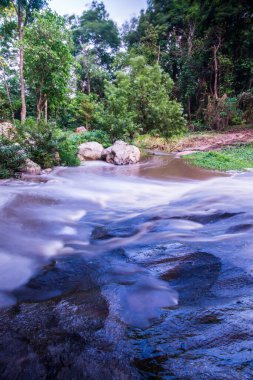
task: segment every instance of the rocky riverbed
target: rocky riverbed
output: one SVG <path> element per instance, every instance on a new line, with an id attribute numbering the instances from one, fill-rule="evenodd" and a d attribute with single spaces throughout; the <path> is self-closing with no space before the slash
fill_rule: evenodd
<path id="1" fill-rule="evenodd" d="M 180 159 L 170 156 L 155 156 L 138 165 L 129 167 L 114 167 L 101 162 L 89 162 L 84 167 L 59 169 L 55 172 L 40 177 L 41 182 L 19 181 L 6 181 L 0 187 L 1 240 L 0 259 L 0 379 L 194 379 L 253 379 L 253 333 L 252 322 L 253 290 L 252 221 L 253 208 L 252 183 L 253 177 L 250 173 L 233 176 L 224 176 L 189 167 Z"/>

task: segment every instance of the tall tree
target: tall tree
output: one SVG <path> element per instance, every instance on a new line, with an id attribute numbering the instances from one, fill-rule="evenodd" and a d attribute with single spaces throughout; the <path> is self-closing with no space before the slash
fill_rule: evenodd
<path id="1" fill-rule="evenodd" d="M 155 57 L 157 46 L 160 46 L 160 64 L 170 75 L 175 83 L 174 91 L 183 103 L 191 122 L 192 112 L 198 115 L 203 114 L 211 98 L 214 105 L 227 94 L 231 96 L 236 96 L 242 92 L 251 88 L 253 83 L 252 75 L 253 71 L 252 55 L 253 45 L 253 0 L 229 0 L 225 1 L 221 0 L 149 0 L 147 11 L 141 13 L 138 23 L 135 19 L 128 29 L 125 38 L 129 48 L 138 52 L 141 48 L 144 55 L 150 58 L 150 48 Z M 151 24 L 157 35 L 157 41 L 152 42 L 150 38 Z M 156 34 L 152 33 L 153 39 Z"/>
<path id="2" fill-rule="evenodd" d="M 102 2 L 93 1 L 89 9 L 83 12 L 83 14 L 79 17 L 71 16 L 69 20 L 73 34 L 75 49 L 75 54 L 79 65 L 77 74 L 81 81 L 81 86 L 78 87 L 88 94 L 93 91 L 100 95 L 103 93 L 103 82 L 107 75 L 111 70 L 111 66 L 116 53 L 119 49 L 121 42 L 118 28 L 115 22 L 111 20 Z"/>
<path id="3" fill-rule="evenodd" d="M 57 108 L 63 99 L 68 89 L 68 82 L 70 78 L 70 74 L 72 65 L 71 42 L 70 33 L 65 26 L 65 19 L 50 11 L 45 11 L 36 14 L 33 23 L 25 29 L 24 45 L 25 49 L 25 75 L 30 86 L 36 95 L 36 100 L 37 120 L 39 123 L 43 111 L 46 122 L 47 121 L 48 111 L 48 104 L 53 108 Z"/>
<path id="4" fill-rule="evenodd" d="M 19 69 L 20 77 L 21 99 L 22 108 L 21 111 L 21 122 L 24 123 L 26 119 L 26 96 L 25 91 L 24 68 L 24 48 L 23 44 L 24 34 L 24 28 L 28 23 L 32 19 L 33 11 L 41 9 L 47 4 L 47 0 L 0 0 L 0 6 L 5 7 L 12 7 L 16 15 L 18 35 L 19 41 Z"/>

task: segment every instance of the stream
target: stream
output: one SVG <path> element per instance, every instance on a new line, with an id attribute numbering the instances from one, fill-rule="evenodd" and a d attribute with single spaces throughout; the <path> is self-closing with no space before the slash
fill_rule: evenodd
<path id="1" fill-rule="evenodd" d="M 69 380 L 84 379 L 122 380 L 137 379 L 185 379 L 240 380 L 253 379 L 253 172 L 226 175 L 193 168 L 177 157 L 153 155 L 138 165 L 118 167 L 101 162 L 88 162 L 83 166 L 75 168 L 58 168 L 50 174 L 23 180 L 2 181 L 0 190 L 0 379 L 16 380 L 51 379 Z"/>

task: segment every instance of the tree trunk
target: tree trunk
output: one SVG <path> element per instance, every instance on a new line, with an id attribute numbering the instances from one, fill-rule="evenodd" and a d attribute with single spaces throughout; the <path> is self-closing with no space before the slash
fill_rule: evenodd
<path id="1" fill-rule="evenodd" d="M 24 58 L 23 37 L 23 18 L 21 6 L 19 5 L 17 10 L 18 24 L 19 41 L 20 45 L 19 50 L 20 59 L 19 66 L 20 75 L 21 95 L 22 108 L 21 111 L 21 123 L 24 123 L 26 119 L 26 101 L 25 92 L 24 71 Z"/>
<path id="2" fill-rule="evenodd" d="M 42 98 L 41 89 L 39 92 L 39 96 L 37 95 L 36 109 L 37 113 L 37 123 L 39 123 L 41 119 L 42 103 Z"/>
<path id="3" fill-rule="evenodd" d="M 48 102 L 45 94 L 45 104 L 44 108 L 45 116 L 45 122 L 47 125 L 48 119 Z"/>
<path id="4" fill-rule="evenodd" d="M 11 98 L 9 88 L 7 81 L 5 70 L 3 66 L 2 65 L 3 77 L 4 83 L 6 90 L 6 92 L 8 100 L 11 113 L 11 116 L 13 125 L 15 124 L 15 120 L 13 119 L 15 119 L 13 110 Z"/>
<path id="5" fill-rule="evenodd" d="M 87 94 L 90 95 L 91 91 L 91 87 L 90 78 L 88 77 L 86 82 Z"/>
<path id="6" fill-rule="evenodd" d="M 192 120 L 191 109 L 191 98 L 192 97 L 188 96 L 188 117 L 190 124 Z"/>
<path id="7" fill-rule="evenodd" d="M 41 109 L 39 103 L 37 103 L 37 123 L 39 123 L 41 119 Z"/>
<path id="8" fill-rule="evenodd" d="M 157 60 L 157 64 L 161 63 L 160 62 L 161 54 L 161 48 L 159 43 L 158 51 Z"/>
<path id="9" fill-rule="evenodd" d="M 219 95 L 218 92 L 218 76 L 219 72 L 218 61 L 218 52 L 220 48 L 221 42 L 220 36 L 219 39 L 218 45 L 216 45 L 213 47 L 214 59 L 214 96 L 215 100 L 218 100 Z"/>

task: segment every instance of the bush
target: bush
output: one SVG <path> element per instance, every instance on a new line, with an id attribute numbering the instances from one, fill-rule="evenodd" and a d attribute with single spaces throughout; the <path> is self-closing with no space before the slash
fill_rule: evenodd
<path id="1" fill-rule="evenodd" d="M 205 121 L 212 129 L 217 130 L 226 130 L 229 126 L 245 124 L 245 121 L 243 111 L 239 107 L 239 103 L 237 98 L 228 98 L 225 94 L 222 98 L 216 99 L 209 97 L 208 102 L 207 108 L 205 111 Z"/>
<path id="2" fill-rule="evenodd" d="M 69 143 L 70 144 L 77 149 L 79 148 L 77 147 L 83 143 L 88 142 L 95 141 L 103 145 L 105 148 L 110 146 L 112 141 L 109 137 L 107 133 L 104 131 L 99 130 L 95 130 L 93 131 L 83 132 L 79 134 L 75 133 L 72 133 L 68 135 L 67 139 Z"/>
<path id="3" fill-rule="evenodd" d="M 4 141 L 0 141 L 0 178 L 2 179 L 11 177 L 18 176 L 21 168 L 25 166 L 25 162 L 27 158 L 27 156 L 25 152 L 21 149 L 19 145 L 15 144 L 12 143 L 6 140 Z"/>
<path id="4" fill-rule="evenodd" d="M 70 138 L 69 139 L 67 135 L 66 132 L 64 137 L 59 144 L 58 148 L 59 156 L 60 154 L 60 159 L 62 164 L 68 166 L 76 166 L 80 165 L 80 161 L 77 156 L 78 151 L 78 147 L 76 143 Z"/>
<path id="5" fill-rule="evenodd" d="M 81 144 L 86 142 L 95 141 L 103 145 L 105 148 L 111 145 L 111 142 L 106 131 L 97 130 L 95 131 L 84 132 L 79 134 L 75 133 L 66 133 L 68 132 L 62 133 L 64 137 L 59 144 L 58 150 L 62 164 L 69 166 L 76 166 L 80 164 L 80 161 L 77 156 L 78 148 Z"/>
<path id="6" fill-rule="evenodd" d="M 101 129 L 106 130 L 113 139 L 123 138 L 124 139 L 131 139 L 142 133 L 150 133 L 167 138 L 179 134 L 183 131 L 186 124 L 183 115 L 182 106 L 176 101 L 172 99 L 173 80 L 162 70 L 158 64 L 152 66 L 147 65 L 144 57 L 137 57 L 130 60 L 129 65 L 116 74 L 116 79 L 112 82 L 107 82 L 105 86 L 105 97 L 104 106 L 96 109 L 95 119 L 97 124 Z"/>
<path id="7" fill-rule="evenodd" d="M 56 128 L 55 124 L 50 123 L 46 124 L 43 122 L 38 123 L 33 119 L 27 119 L 25 125 L 17 124 L 17 141 L 27 153 L 29 158 L 38 164 L 43 168 L 48 168 L 53 166 L 58 163 L 57 158 L 58 147 L 60 142 L 63 137 L 61 136 L 62 132 Z"/>

